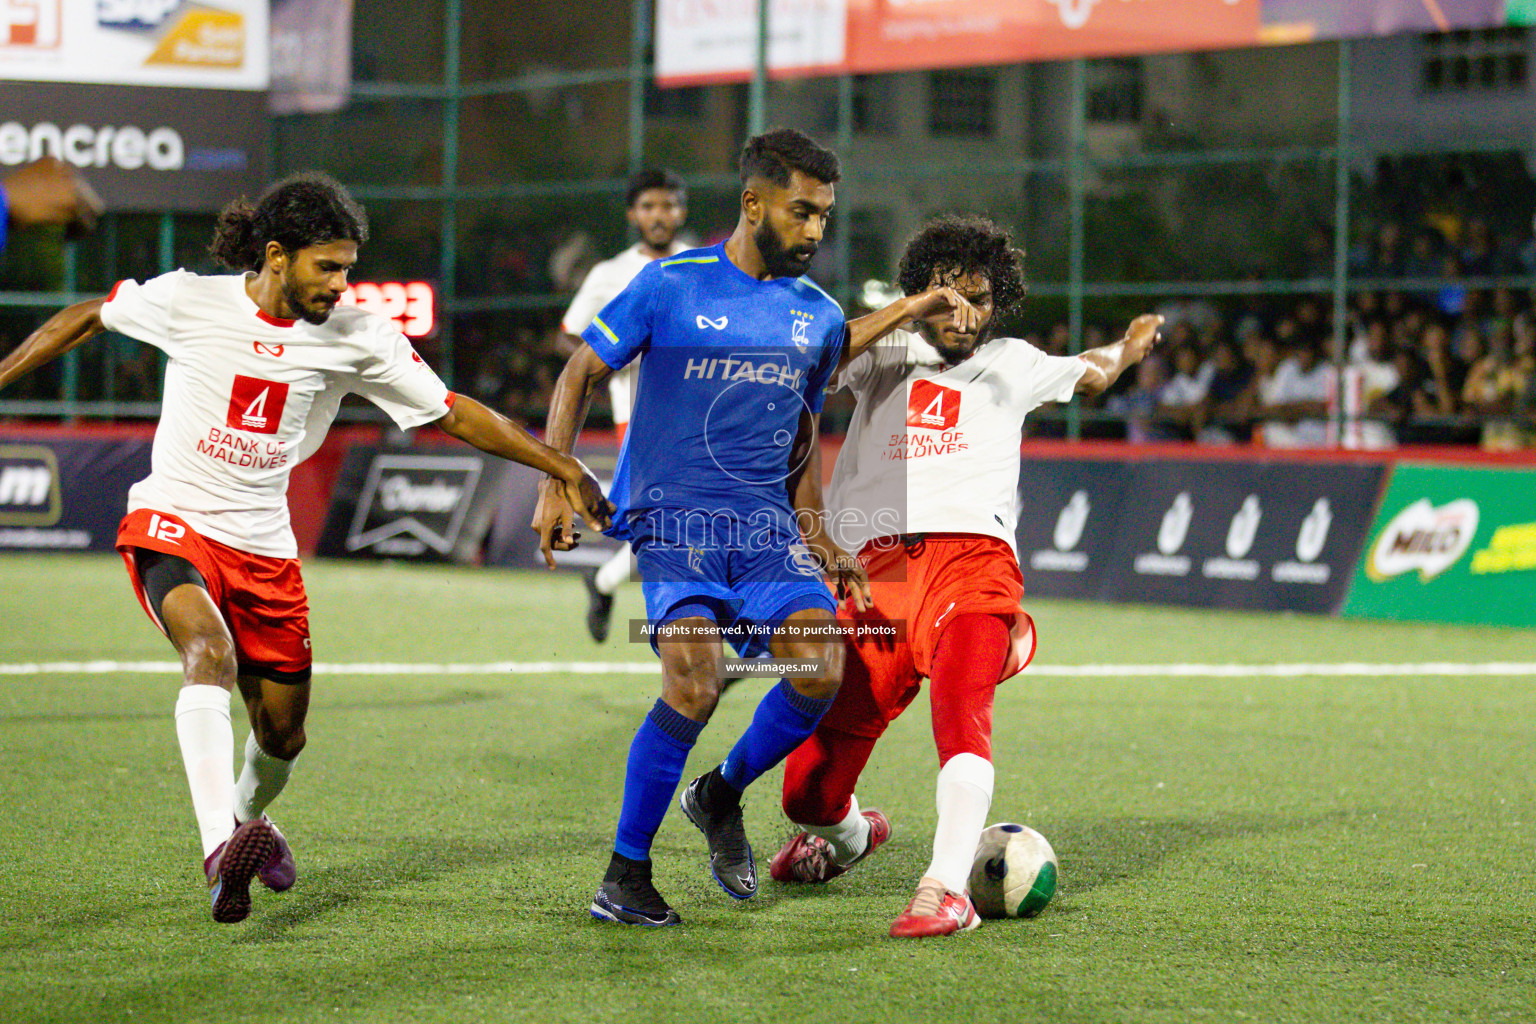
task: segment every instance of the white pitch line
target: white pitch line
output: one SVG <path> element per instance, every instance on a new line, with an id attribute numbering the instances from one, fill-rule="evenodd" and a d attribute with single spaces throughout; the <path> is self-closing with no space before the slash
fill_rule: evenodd
<path id="1" fill-rule="evenodd" d="M 1336 663 L 1244 664 L 1126 664 L 1032 665 L 1024 674 L 1036 677 L 1194 678 L 1337 677 L 1456 677 L 1479 676 L 1512 677 L 1536 676 L 1536 662 L 1450 662 L 1392 663 L 1342 662 Z M 442 663 L 315 663 L 315 673 L 325 675 L 391 676 L 545 675 L 550 674 L 601 675 L 657 675 L 660 670 L 657 662 L 540 662 Z M 182 667 L 174 661 L 100 661 L 74 662 L 0 663 L 0 676 L 131 674 L 177 674 Z"/>

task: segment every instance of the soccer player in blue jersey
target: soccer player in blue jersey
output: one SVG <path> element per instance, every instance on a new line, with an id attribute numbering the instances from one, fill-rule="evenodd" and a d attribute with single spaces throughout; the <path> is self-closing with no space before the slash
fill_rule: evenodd
<path id="1" fill-rule="evenodd" d="M 684 813 L 707 836 L 712 874 L 728 896 L 745 900 L 757 892 L 756 868 L 742 819 L 741 793 L 811 734 L 837 692 L 843 664 L 843 640 L 832 631 L 836 604 L 821 576 L 824 570 L 863 607 L 869 583 L 859 562 L 837 547 L 823 531 L 816 425 L 825 387 L 842 360 L 849 332 L 839 305 L 805 276 L 831 215 L 840 168 L 837 156 L 795 130 L 780 129 L 749 139 L 740 156 L 741 210 L 736 230 L 724 243 L 651 262 L 593 321 L 558 381 L 548 417 L 548 444 L 570 451 L 596 385 L 643 353 L 637 400 L 610 496 L 619 507 L 611 533 L 632 543 L 641 572 L 653 644 L 663 664 L 662 694 L 632 740 L 614 853 L 590 911 L 599 920 L 642 925 L 673 925 L 681 919 L 651 883 L 650 847 L 682 776 L 687 755 L 717 704 L 723 674 L 722 635 L 746 658 L 758 654 L 816 663 L 816 670 L 783 680 L 762 699 L 750 724 L 721 765 L 691 782 L 680 799 Z M 954 291 L 941 288 L 859 321 L 861 332 L 884 334 L 909 318 L 952 309 L 958 321 L 975 313 Z M 574 516 L 555 486 L 545 483 L 534 519 L 547 558 L 575 544 Z"/>

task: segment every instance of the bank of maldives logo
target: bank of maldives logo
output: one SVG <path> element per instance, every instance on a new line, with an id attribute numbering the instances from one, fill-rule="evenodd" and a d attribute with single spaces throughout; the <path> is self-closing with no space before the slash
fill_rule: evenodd
<path id="1" fill-rule="evenodd" d="M 0 526 L 10 527 L 29 526 L 52 526 L 59 522 L 63 510 L 57 458 L 52 450 L 41 446 L 0 446 Z"/>
<path id="2" fill-rule="evenodd" d="M 289 390 L 289 384 L 269 381 L 237 374 L 234 379 L 226 423 L 228 427 L 253 433 L 274 434 L 278 431 Z"/>
<path id="3" fill-rule="evenodd" d="M 961 393 L 957 390 L 925 380 L 913 381 L 909 396 L 907 426 L 926 429 L 951 430 L 956 426 L 960 409 Z"/>

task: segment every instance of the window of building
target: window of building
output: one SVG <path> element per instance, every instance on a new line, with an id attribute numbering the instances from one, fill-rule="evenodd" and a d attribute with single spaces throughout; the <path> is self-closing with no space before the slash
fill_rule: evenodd
<path id="1" fill-rule="evenodd" d="M 932 71 L 929 75 L 929 134 L 936 136 L 958 136 L 991 137 L 995 132 L 996 108 L 996 77 L 992 71 L 985 69 Z"/>
<path id="2" fill-rule="evenodd" d="M 700 86 L 686 86 L 666 88 L 658 88 L 652 78 L 647 75 L 645 89 L 645 111 L 649 117 L 697 120 L 704 115 L 705 88 Z"/>
<path id="3" fill-rule="evenodd" d="M 1086 108 L 1087 121 L 1095 123 L 1134 123 L 1140 121 L 1143 99 L 1143 65 L 1139 58 L 1096 60 L 1088 65 Z"/>
<path id="4" fill-rule="evenodd" d="M 854 131 L 869 133 L 893 133 L 896 127 L 894 91 L 894 77 L 890 75 L 855 75 L 852 80 L 852 126 Z"/>
<path id="5" fill-rule="evenodd" d="M 1461 31 L 1422 36 L 1421 80 L 1424 91 L 1431 94 L 1452 94 L 1478 92 L 1522 91 L 1526 87 L 1528 68 L 1528 38 L 1526 28 L 1517 26 Z"/>

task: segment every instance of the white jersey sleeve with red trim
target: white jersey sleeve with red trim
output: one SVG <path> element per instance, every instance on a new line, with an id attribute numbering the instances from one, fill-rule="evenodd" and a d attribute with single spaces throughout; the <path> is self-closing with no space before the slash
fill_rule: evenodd
<path id="1" fill-rule="evenodd" d="M 375 351 L 358 368 L 358 373 L 348 384 L 348 389 L 366 398 L 389 415 L 400 429 L 407 430 L 434 422 L 446 415 L 451 405 L 447 386 L 414 350 L 404 335 L 388 326 L 377 331 Z"/>
<path id="2" fill-rule="evenodd" d="M 1077 385 L 1086 371 L 1086 363 L 1079 357 L 1052 356 L 1025 342 L 1015 341 L 1008 351 L 1015 365 L 1016 379 L 1026 381 L 1031 389 L 1026 412 L 1046 403 L 1071 401 Z"/>
<path id="3" fill-rule="evenodd" d="M 177 290 L 183 282 L 197 276 L 182 270 L 178 270 L 150 279 L 142 284 L 130 279 L 121 281 L 113 288 L 101 310 L 102 323 L 108 329 L 155 346 L 173 357 L 178 354 L 179 345 L 172 328 L 172 308 Z"/>

